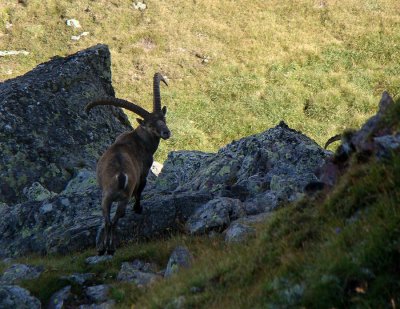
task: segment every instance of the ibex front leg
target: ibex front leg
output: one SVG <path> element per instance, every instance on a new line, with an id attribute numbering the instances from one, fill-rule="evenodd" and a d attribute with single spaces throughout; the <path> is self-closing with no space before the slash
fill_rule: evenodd
<path id="1" fill-rule="evenodd" d="M 110 211 L 113 200 L 109 197 L 111 196 L 103 196 L 102 203 L 102 209 L 105 225 L 103 230 L 100 230 L 100 234 L 98 236 L 96 240 L 96 245 L 98 253 L 98 255 L 103 255 L 106 251 L 110 244 L 111 222 L 110 215 Z"/>
<path id="2" fill-rule="evenodd" d="M 142 180 L 138 188 L 134 194 L 135 201 L 134 206 L 133 208 L 135 213 L 140 214 L 142 213 L 142 207 L 140 203 L 141 195 L 141 194 L 144 189 L 146 185 L 146 178 L 143 180 Z"/>

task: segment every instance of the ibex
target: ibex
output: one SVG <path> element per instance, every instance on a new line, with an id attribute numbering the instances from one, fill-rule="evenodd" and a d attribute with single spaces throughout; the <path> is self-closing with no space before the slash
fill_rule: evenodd
<path id="1" fill-rule="evenodd" d="M 154 98 L 153 105 L 153 110 L 151 113 L 139 106 L 125 100 L 113 98 L 104 98 L 90 103 L 85 107 L 86 113 L 92 108 L 99 105 L 111 105 L 124 108 L 133 112 L 142 117 L 143 119 L 137 118 L 139 125 L 135 130 L 123 133 L 117 137 L 115 141 L 105 152 L 98 161 L 97 168 L 97 180 L 102 191 L 102 210 L 105 222 L 105 226 L 103 232 L 96 238 L 96 243 L 98 254 L 103 255 L 107 250 L 107 254 L 114 254 L 116 246 L 116 228 L 119 219 L 125 215 L 125 210 L 129 200 L 132 196 L 135 198 L 134 211 L 139 214 L 143 211 L 140 202 L 141 194 L 146 184 L 146 178 L 153 162 L 153 155 L 157 149 L 161 138 L 165 140 L 169 138 L 171 134 L 166 124 L 166 107 L 161 108 L 160 85 L 160 80 L 167 84 L 161 73 L 155 73 L 153 83 Z M 113 219 L 110 219 L 110 210 L 113 202 L 118 202 L 117 210 Z"/>

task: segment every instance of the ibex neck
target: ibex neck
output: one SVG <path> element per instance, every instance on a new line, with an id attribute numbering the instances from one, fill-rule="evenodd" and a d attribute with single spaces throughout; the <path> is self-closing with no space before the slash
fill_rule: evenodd
<path id="1" fill-rule="evenodd" d="M 145 147 L 151 154 L 155 153 L 159 145 L 160 141 L 160 137 L 156 136 L 155 135 L 150 133 L 146 130 L 144 129 L 140 126 L 138 126 L 135 131 L 138 136 L 143 143 Z"/>

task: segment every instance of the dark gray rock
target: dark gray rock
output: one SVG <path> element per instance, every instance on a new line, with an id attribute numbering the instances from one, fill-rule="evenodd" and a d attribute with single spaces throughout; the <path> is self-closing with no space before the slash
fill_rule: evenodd
<path id="1" fill-rule="evenodd" d="M 271 191 L 267 191 L 266 193 L 260 194 L 255 197 L 251 199 L 246 200 L 244 204 L 244 208 L 246 213 L 246 215 L 250 216 L 255 215 L 262 213 L 270 212 L 276 209 L 278 205 L 278 199 L 277 194 Z"/>
<path id="2" fill-rule="evenodd" d="M 220 197 L 212 200 L 198 208 L 194 213 L 188 220 L 186 226 L 188 231 L 192 234 L 203 234 L 213 230 L 220 231 L 224 229 L 229 225 L 231 221 L 236 219 L 245 215 L 243 204 L 240 200 L 236 199 L 228 198 L 224 197 Z"/>
<path id="3" fill-rule="evenodd" d="M 11 206 L 5 205 L 0 208 L 0 215 L 3 219 L 0 223 L 0 257 L 15 256 L 20 256 L 30 253 L 59 253 L 63 254 L 95 246 L 96 236 L 103 223 L 103 218 L 101 210 L 101 193 L 95 181 L 93 172 L 91 177 L 84 177 L 84 181 L 72 179 L 70 183 L 77 183 L 73 185 L 68 184 L 66 190 L 50 200 L 39 202 L 33 201 Z M 155 196 L 142 202 L 145 212 L 141 215 L 134 214 L 132 207 L 128 207 L 126 216 L 120 220 L 117 231 L 121 241 L 126 241 L 134 239 L 154 237 L 171 231 L 180 229 L 196 208 L 210 200 L 210 195 L 201 193 L 196 194 L 188 193 Z M 74 190 L 79 190 L 76 194 Z"/>
<path id="4" fill-rule="evenodd" d="M 102 284 L 104 285 L 99 285 L 88 287 L 85 289 L 85 293 L 88 298 L 92 301 L 98 303 L 104 302 L 108 300 L 108 294 L 110 290 L 110 286 L 108 285 Z"/>
<path id="5" fill-rule="evenodd" d="M 22 76 L 0 83 L 0 162 L 0 202 L 13 203 L 26 201 L 27 197 L 23 192 L 23 188 L 30 188 L 36 181 L 49 192 L 61 192 L 76 170 L 85 166 L 93 170 L 99 156 L 114 139 L 116 135 L 131 128 L 126 116 L 120 109 L 112 107 L 100 107 L 93 111 L 90 116 L 86 115 L 83 108 L 90 100 L 106 96 L 114 96 L 114 91 L 111 84 L 110 55 L 108 48 L 104 45 L 98 45 L 65 58 L 59 57 L 38 66 L 33 70 Z"/>
<path id="6" fill-rule="evenodd" d="M 104 255 L 100 256 L 93 256 L 86 258 L 85 263 L 89 265 L 93 265 L 101 263 L 112 260 L 113 256 L 111 255 Z"/>
<path id="7" fill-rule="evenodd" d="M 215 229 L 221 232 L 234 220 L 239 217 L 273 210 L 283 201 L 290 200 L 299 197 L 306 183 L 317 178 L 313 172 L 327 154 L 315 143 L 303 135 L 288 128 L 284 124 L 280 125 L 261 134 L 242 139 L 227 146 L 216 154 L 205 154 L 198 152 L 180 152 L 170 154 L 159 177 L 150 181 L 144 192 L 142 203 L 144 210 L 142 215 L 136 215 L 129 206 L 125 215 L 119 222 L 117 231 L 120 241 L 154 237 L 176 230 L 182 230 L 189 218 L 197 211 L 197 215 L 193 217 L 188 224 L 195 233 Z M 31 201 L 11 206 L 4 204 L 0 207 L 0 215 L 3 219 L 0 223 L 0 257 L 19 256 L 32 252 L 39 253 L 67 253 L 95 246 L 96 235 L 102 232 L 101 193 L 96 183 L 94 170 L 84 169 L 76 172 L 76 175 L 57 196 L 41 201 Z M 221 200 L 233 202 L 219 209 L 218 220 L 214 220 L 214 203 Z M 203 222 L 197 228 L 193 218 L 198 216 L 201 220 L 201 214 L 204 214 Z"/>
<path id="8" fill-rule="evenodd" d="M 61 278 L 77 284 L 82 285 L 86 282 L 93 279 L 95 275 L 94 273 L 85 273 L 83 274 L 79 273 L 75 273 L 68 276 L 64 276 Z M 90 264 L 92 265 L 94 264 L 88 263 L 86 264 Z M 91 262 L 93 263 L 92 260 Z"/>
<path id="9" fill-rule="evenodd" d="M 242 242 L 249 238 L 249 237 L 254 236 L 256 232 L 255 228 L 252 227 L 241 223 L 235 222 L 234 224 L 233 222 L 225 232 L 225 242 L 232 243 Z"/>
<path id="10" fill-rule="evenodd" d="M 180 268 L 187 268 L 191 267 L 193 261 L 193 257 L 189 251 L 186 247 L 178 246 L 179 247 L 175 248 L 170 257 L 164 275 L 167 278 L 178 272 Z"/>
<path id="11" fill-rule="evenodd" d="M 23 309 L 40 309 L 41 305 L 40 301 L 36 298 L 30 295 L 29 291 L 25 289 L 18 286 L 12 285 L 0 285 L 0 308 L 5 309 L 16 309 L 14 308 Z"/>
<path id="12" fill-rule="evenodd" d="M 120 270 L 117 276 L 117 280 L 122 281 L 130 282 L 134 283 L 140 287 L 149 285 L 158 280 L 162 278 L 161 276 L 157 274 L 152 272 L 147 271 L 154 268 L 148 263 L 148 265 L 144 265 L 140 263 L 135 262 L 131 263 L 127 262 L 123 262 Z"/>
<path id="13" fill-rule="evenodd" d="M 324 150 L 312 140 L 304 135 L 289 128 L 285 123 L 281 122 L 279 125 L 264 132 L 235 141 L 224 147 L 217 154 L 183 151 L 170 153 L 156 182 L 155 187 L 165 192 L 207 192 L 215 196 L 222 196 L 236 198 L 245 201 L 264 194 L 269 191 L 276 195 L 279 202 L 296 199 L 303 190 L 306 184 L 317 179 L 314 173 L 315 169 L 323 164 L 324 160 L 331 153 Z"/>
<path id="14" fill-rule="evenodd" d="M 374 142 L 377 146 L 377 156 L 380 158 L 386 158 L 390 157 L 393 151 L 400 148 L 400 134 L 395 134 L 397 135 L 388 135 L 376 137 L 374 138 Z"/>
<path id="15" fill-rule="evenodd" d="M 3 274 L 0 278 L 0 284 L 13 284 L 18 281 L 23 280 L 30 280 L 38 278 L 44 270 L 44 268 L 39 266 L 34 266 L 22 264 L 14 264 L 12 265 L 6 269 Z"/>
<path id="16" fill-rule="evenodd" d="M 52 295 L 48 303 L 47 309 L 60 309 L 65 308 L 64 304 L 71 296 L 71 286 L 67 286 Z"/>
<path id="17" fill-rule="evenodd" d="M 142 261 L 143 260 L 136 259 L 132 262 L 128 262 L 124 263 L 130 269 L 137 270 L 145 272 L 151 272 L 156 273 L 158 268 L 156 264 Z"/>

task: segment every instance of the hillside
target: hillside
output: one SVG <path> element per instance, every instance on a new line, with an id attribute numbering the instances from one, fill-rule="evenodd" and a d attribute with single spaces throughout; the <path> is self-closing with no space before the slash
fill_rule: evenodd
<path id="1" fill-rule="evenodd" d="M 400 231 L 399 196 L 400 163 L 399 158 L 400 100 L 389 105 L 381 104 L 380 112 L 354 133 L 350 143 L 353 150 L 348 157 L 343 155 L 349 149 L 344 142 L 335 155 L 326 159 L 341 169 L 336 187 L 302 195 L 295 203 L 285 203 L 262 218 L 261 222 L 251 224 L 255 230 L 246 238 L 237 243 L 227 241 L 227 234 L 219 234 L 219 226 L 214 224 L 214 229 L 200 236 L 180 234 L 172 230 L 163 236 L 145 242 L 136 240 L 126 243 L 119 249 L 114 257 L 92 264 L 94 249 L 41 256 L 29 256 L 3 260 L 0 264 L 0 270 L 5 272 L 0 279 L 0 290 L 4 293 L 3 280 L 13 280 L 39 298 L 42 304 L 67 304 L 64 308 L 74 308 L 87 302 L 88 288 L 107 286 L 106 296 L 98 291 L 97 301 L 106 308 L 250 308 L 396 308 L 400 301 L 400 273 L 398 263 L 400 256 Z M 161 280 L 160 274 L 168 271 L 164 268 L 171 259 L 171 254 L 177 247 L 189 249 L 192 261 L 190 269 L 182 269 L 174 276 Z M 162 201 L 162 208 L 171 208 L 163 200 L 159 187 L 153 194 Z M 173 173 L 174 158 L 170 158 L 165 174 Z M 63 198 L 62 194 L 58 197 L 44 200 L 44 206 Z M 183 156 L 178 153 L 175 158 L 176 162 L 182 162 Z M 254 143 L 254 136 L 242 140 Z M 287 143 L 283 139 L 273 143 Z M 186 204 L 190 206 L 194 202 L 186 200 Z M 161 189 L 166 184 L 160 180 Z M 33 268 L 26 270 L 26 264 Z M 162 211 L 161 216 L 169 215 Z M 128 219 L 132 224 L 135 218 Z"/>
<path id="2" fill-rule="evenodd" d="M 384 89 L 394 96 L 400 93 L 400 55 L 398 43 L 400 39 L 400 6 L 397 0 L 339 1 L 299 1 L 286 3 L 281 1 L 211 1 L 146 1 L 147 8 L 143 11 L 135 9 L 131 0 L 76 1 L 34 0 L 23 1 L 3 0 L 0 5 L 0 50 L 27 50 L 29 55 L 0 57 L 0 80 L 8 79 L 22 74 L 54 56 L 64 56 L 99 43 L 107 44 L 111 48 L 113 83 L 118 97 L 125 98 L 149 107 L 151 103 L 151 86 L 148 82 L 156 70 L 168 76 L 171 86 L 163 91 L 163 98 L 170 111 L 168 119 L 174 138 L 162 145 L 157 159 L 163 161 L 171 150 L 192 149 L 214 151 L 234 139 L 256 133 L 273 126 L 283 119 L 290 127 L 303 132 L 321 145 L 330 137 L 350 126 L 359 127 L 374 111 L 375 105 Z M 67 19 L 77 19 L 82 28 L 67 27 Z M 83 32 L 90 32 L 76 42 L 70 37 Z"/>
<path id="3" fill-rule="evenodd" d="M 206 308 L 397 308 L 400 304 L 400 152 L 400 5 L 396 0 L 340 1 L 227 1 L 73 1 L 3 0 L 0 6 L 0 51 L 25 51 L 29 53 L 0 56 L 0 308 Z M 149 109 L 152 101 L 151 78 L 157 70 L 168 77 L 169 87 L 161 87 L 162 103 L 168 106 L 167 121 L 174 138 L 162 142 L 156 159 L 164 162 L 164 168 L 158 176 L 151 173 L 143 196 L 143 215 L 137 215 L 129 207 L 116 232 L 121 241 L 115 256 L 96 257 L 96 235 L 102 231 L 101 194 L 95 179 L 95 162 L 118 133 L 131 128 L 120 108 L 99 108 L 84 114 L 85 103 L 98 96 L 115 96 L 137 102 Z M 336 152 L 326 151 L 320 146 L 336 133 L 343 133 L 340 142 L 329 147 Z M 81 27 L 68 26 L 66 20 L 77 19 Z M 127 113 L 128 119 L 136 126 L 135 115 Z"/>

